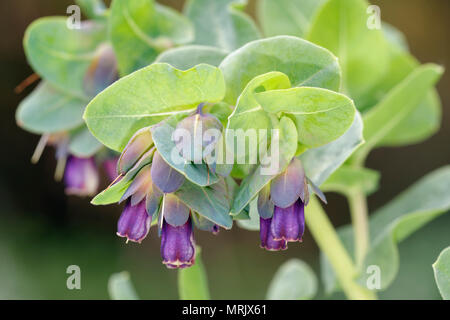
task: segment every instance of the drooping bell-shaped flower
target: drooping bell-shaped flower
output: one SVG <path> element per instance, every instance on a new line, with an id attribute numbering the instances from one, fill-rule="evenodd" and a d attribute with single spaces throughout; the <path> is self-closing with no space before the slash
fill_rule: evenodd
<path id="1" fill-rule="evenodd" d="M 138 204 L 133 205 L 130 198 L 126 203 L 125 207 L 119 219 L 117 226 L 117 234 L 118 236 L 127 238 L 127 242 L 131 241 L 139 243 L 146 237 L 150 229 L 151 222 L 152 218 L 147 212 L 146 207 L 145 200 L 141 200 Z"/>
<path id="2" fill-rule="evenodd" d="M 190 218 L 184 225 L 177 227 L 172 226 L 165 221 L 162 228 L 161 255 L 163 259 L 163 263 L 169 268 L 184 268 L 192 266 L 195 261 L 195 243 L 193 237 L 192 223 Z"/>
<path id="3" fill-rule="evenodd" d="M 314 191 L 325 203 L 326 201 L 322 192 L 307 179 L 301 161 L 295 157 L 283 172 L 276 177 L 260 191 L 257 202 L 260 218 L 260 225 L 261 247 L 270 250 L 283 250 L 287 248 L 287 242 L 301 242 L 305 228 L 304 207 L 309 203 L 309 194 L 308 183 L 311 184 Z"/>
<path id="4" fill-rule="evenodd" d="M 97 167 L 95 161 L 93 157 L 89 158 L 81 158 L 70 155 L 67 159 L 64 175 L 64 181 L 66 188 L 65 190 L 66 194 L 70 195 L 89 196 L 94 195 L 97 191 L 99 183 L 99 175 Z"/>
<path id="5" fill-rule="evenodd" d="M 113 83 L 119 79 L 119 75 L 118 71 L 117 60 L 113 48 L 109 45 L 104 44 L 100 46 L 97 50 L 96 55 L 89 67 L 85 75 L 83 84 L 84 90 L 90 97 L 94 97 Z"/>
<path id="6" fill-rule="evenodd" d="M 159 207 L 162 194 L 152 183 L 150 166 L 146 165 L 138 172 L 134 179 L 121 198 L 119 202 L 126 201 L 126 204 L 118 223 L 118 230 L 117 234 L 122 237 L 126 237 L 127 240 L 140 243 L 146 236 L 148 234 L 153 214 L 155 214 Z"/>
<path id="7" fill-rule="evenodd" d="M 169 268 L 183 268 L 188 267 L 194 264 L 195 256 L 195 244 L 193 236 L 192 220 L 190 216 L 190 209 L 174 195 L 170 194 L 164 195 L 163 205 L 161 213 L 162 217 L 161 244 L 161 254 L 163 259 L 163 263 Z"/>
<path id="8" fill-rule="evenodd" d="M 274 212 L 271 223 L 270 230 L 271 234 L 275 240 L 282 240 L 290 242 L 302 241 L 305 225 L 304 210 L 304 203 L 299 199 L 290 206 L 286 208 L 283 208 L 275 206 Z"/>
<path id="9" fill-rule="evenodd" d="M 261 217 L 260 220 L 260 238 L 261 242 L 260 246 L 265 249 L 269 251 L 273 251 L 286 250 L 287 248 L 287 242 L 284 240 L 275 240 L 272 234 L 271 229 L 272 218 L 265 219 Z"/>
<path id="10" fill-rule="evenodd" d="M 203 113 L 204 104 L 200 104 L 197 109 L 196 113 L 181 120 L 177 125 L 174 135 L 176 148 L 177 148 L 183 158 L 188 161 L 199 164 L 211 154 L 220 138 L 223 127 L 220 121 L 212 114 Z"/>

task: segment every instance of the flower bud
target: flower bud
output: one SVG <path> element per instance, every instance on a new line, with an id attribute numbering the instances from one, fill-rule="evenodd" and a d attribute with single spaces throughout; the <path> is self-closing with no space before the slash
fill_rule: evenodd
<path id="1" fill-rule="evenodd" d="M 220 121 L 214 116 L 210 114 L 203 114 L 201 110 L 204 105 L 200 105 L 196 114 L 186 117 L 177 124 L 176 129 L 178 139 L 175 140 L 176 147 L 185 160 L 198 164 L 202 163 L 202 160 L 209 154 L 205 154 L 206 148 L 212 151 L 220 138 L 223 127 Z"/>
<path id="2" fill-rule="evenodd" d="M 124 149 L 121 155 L 117 164 L 117 170 L 119 174 L 124 174 L 130 170 L 138 161 L 153 145 L 153 141 L 151 133 L 149 127 L 145 127 L 136 132 L 132 138 L 129 141 L 127 145 Z"/>

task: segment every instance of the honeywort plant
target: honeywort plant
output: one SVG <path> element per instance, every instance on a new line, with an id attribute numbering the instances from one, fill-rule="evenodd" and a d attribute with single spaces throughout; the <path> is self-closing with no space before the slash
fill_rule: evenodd
<path id="1" fill-rule="evenodd" d="M 270 250 L 285 250 L 290 242 L 301 241 L 306 224 L 322 252 L 321 265 L 322 280 L 327 293 L 342 289 L 350 299 L 376 299 L 375 289 L 385 289 L 395 277 L 399 264 L 396 244 L 425 224 L 449 209 L 450 168 L 446 167 L 430 174 L 369 217 L 366 197 L 378 189 L 379 174 L 363 165 L 370 151 L 381 146 L 395 147 L 422 141 L 438 130 L 440 123 L 440 102 L 434 86 L 443 72 L 442 67 L 432 64 L 421 65 L 409 52 L 402 34 L 392 26 L 384 24 L 378 30 L 367 25 L 369 3 L 363 0 L 258 0 L 258 15 L 261 31 L 244 11 L 245 0 L 187 0 L 182 14 L 149 0 L 113 0 L 110 9 L 97 0 L 78 1 L 88 19 L 80 29 L 67 28 L 66 17 L 42 18 L 30 25 L 24 40 L 27 59 L 43 81 L 22 103 L 17 112 L 17 121 L 24 129 L 43 135 L 38 152 L 48 143 L 57 146 L 57 157 L 68 160 L 66 171 L 68 190 L 81 186 L 90 193 L 96 188 L 90 179 L 96 172 L 92 158 L 111 169 L 119 152 L 113 183 L 91 201 L 96 205 L 126 202 L 116 233 L 130 241 L 141 242 L 154 224 L 161 239 L 162 261 L 170 268 L 179 268 L 180 298 L 209 298 L 205 275 L 194 239 L 194 227 L 217 234 L 220 228 L 231 229 L 235 220 L 240 227 L 260 231 L 261 247 Z M 301 261 L 291 261 L 280 268 L 269 289 L 268 298 L 313 298 L 317 288 L 314 272 Z M 352 225 L 335 230 L 317 199 L 327 200 L 321 191 L 336 191 L 348 197 Z M 376 265 L 381 275 L 379 283 L 369 288 L 367 269 Z M 124 297 L 126 289 L 119 285 L 113 296 Z"/>

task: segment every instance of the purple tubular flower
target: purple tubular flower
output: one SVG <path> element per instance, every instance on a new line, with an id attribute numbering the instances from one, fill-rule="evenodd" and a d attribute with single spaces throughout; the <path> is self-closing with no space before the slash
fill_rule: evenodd
<path id="1" fill-rule="evenodd" d="M 275 251 L 286 250 L 287 248 L 287 242 L 284 240 L 275 240 L 273 236 L 272 235 L 271 230 L 272 218 L 267 219 L 261 218 L 260 219 L 260 230 L 261 248 L 263 248 L 269 251 Z"/>
<path id="2" fill-rule="evenodd" d="M 81 158 L 73 156 L 69 156 L 67 160 L 64 176 L 64 180 L 66 187 L 65 192 L 69 195 L 89 196 L 94 195 L 97 191 L 99 183 L 99 176 L 97 168 L 95 161 L 93 157 L 89 158 Z"/>
<path id="3" fill-rule="evenodd" d="M 271 234 L 275 240 L 282 240 L 292 242 L 302 241 L 302 237 L 304 232 L 305 223 L 304 214 L 304 206 L 303 202 L 299 199 L 293 204 L 289 207 L 285 208 L 282 208 L 275 206 L 274 213 L 270 227 Z"/>
<path id="4" fill-rule="evenodd" d="M 161 250 L 161 255 L 163 259 L 163 263 L 169 268 L 184 268 L 192 266 L 195 260 L 195 244 L 193 236 L 193 231 L 191 217 L 185 224 L 181 226 L 175 227 L 166 222 L 164 218 L 162 229 Z"/>
<path id="5" fill-rule="evenodd" d="M 127 202 L 120 218 L 119 219 L 117 229 L 118 227 L 117 235 L 121 237 L 127 237 L 127 242 L 131 241 L 139 243 L 146 237 L 149 231 L 151 223 L 152 217 L 147 213 L 146 209 L 145 200 L 141 201 L 141 202 L 134 206 L 131 204 L 131 200 L 127 200 Z"/>

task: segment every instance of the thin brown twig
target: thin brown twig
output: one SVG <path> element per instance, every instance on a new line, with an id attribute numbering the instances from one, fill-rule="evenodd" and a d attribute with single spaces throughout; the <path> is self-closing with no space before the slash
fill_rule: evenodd
<path id="1" fill-rule="evenodd" d="M 40 77 L 38 74 L 34 73 L 33 73 L 24 80 L 17 86 L 15 87 L 14 92 L 15 94 L 19 94 L 23 92 L 28 86 L 32 85 L 32 84 L 40 79 Z"/>

